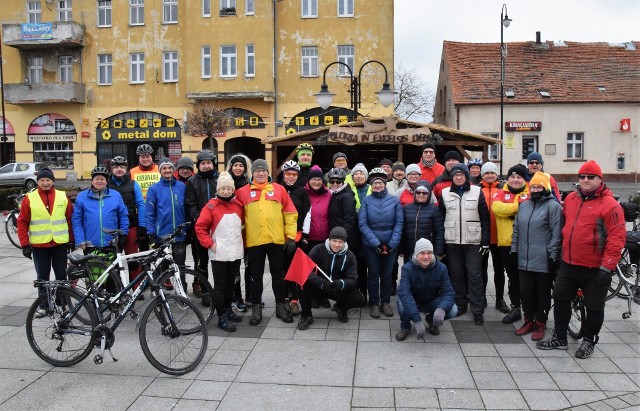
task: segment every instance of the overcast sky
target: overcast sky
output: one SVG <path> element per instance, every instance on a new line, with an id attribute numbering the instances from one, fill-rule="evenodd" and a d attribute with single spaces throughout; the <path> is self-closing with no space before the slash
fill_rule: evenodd
<path id="1" fill-rule="evenodd" d="M 469 42 L 500 43 L 500 13 L 504 1 L 486 0 L 395 0 L 395 65 L 415 70 L 431 91 L 436 92 L 443 40 Z M 535 41 L 535 31 L 541 31 L 542 40 L 559 40 L 585 42 L 617 42 L 640 41 L 640 0 L 537 0 L 533 1 L 513 0 L 506 3 L 511 25 L 504 29 L 504 42 Z"/>

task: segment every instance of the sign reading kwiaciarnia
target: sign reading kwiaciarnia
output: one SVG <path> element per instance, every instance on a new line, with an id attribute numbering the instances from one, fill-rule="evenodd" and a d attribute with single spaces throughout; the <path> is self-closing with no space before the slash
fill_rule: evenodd
<path id="1" fill-rule="evenodd" d="M 162 118 L 150 119 L 142 118 L 140 119 L 110 119 L 100 120 L 97 129 L 96 136 L 98 142 L 116 142 L 139 141 L 179 141 L 181 138 L 181 129 L 177 121 L 173 118 Z"/>
<path id="2" fill-rule="evenodd" d="M 421 145 L 430 140 L 431 131 L 427 127 L 400 129 L 389 129 L 382 125 L 383 129 L 376 131 L 365 131 L 365 128 L 350 127 L 332 126 L 329 128 L 328 141 L 347 145 L 364 144 L 362 143 L 375 144 L 408 144 Z"/>

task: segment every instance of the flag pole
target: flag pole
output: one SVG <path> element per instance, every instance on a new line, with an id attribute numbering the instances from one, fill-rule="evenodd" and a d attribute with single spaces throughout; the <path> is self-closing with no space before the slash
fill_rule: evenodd
<path id="1" fill-rule="evenodd" d="M 332 282 L 331 278 L 316 264 L 316 268 L 327 280 Z"/>

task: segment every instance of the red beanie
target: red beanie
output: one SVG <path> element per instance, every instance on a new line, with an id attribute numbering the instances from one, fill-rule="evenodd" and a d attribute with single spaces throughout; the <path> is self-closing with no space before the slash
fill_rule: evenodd
<path id="1" fill-rule="evenodd" d="M 579 170 L 579 174 L 584 174 L 595 175 L 603 179 L 603 175 L 600 166 L 593 160 L 589 160 L 581 166 Z"/>

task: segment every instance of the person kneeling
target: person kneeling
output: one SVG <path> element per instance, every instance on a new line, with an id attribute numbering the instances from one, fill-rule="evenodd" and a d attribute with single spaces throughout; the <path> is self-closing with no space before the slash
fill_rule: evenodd
<path id="1" fill-rule="evenodd" d="M 348 249 L 346 229 L 336 226 L 330 233 L 324 244 L 318 244 L 310 251 L 309 256 L 317 265 L 324 272 L 329 276 L 330 280 L 321 275 L 314 273 L 310 274 L 304 285 L 299 291 L 299 300 L 302 308 L 301 315 L 298 325 L 298 330 L 306 330 L 313 322 L 311 307 L 311 301 L 314 297 L 319 299 L 326 298 L 336 301 L 334 308 L 340 322 L 344 323 L 348 322 L 347 310 L 364 305 L 364 298 L 357 285 L 357 271 L 356 256 Z"/>
<path id="2" fill-rule="evenodd" d="M 402 266 L 400 284 L 398 288 L 398 310 L 401 320 L 401 330 L 395 335 L 397 341 L 404 341 L 411 332 L 411 321 L 415 324 L 418 339 L 424 339 L 425 333 L 425 326 L 421 316 L 421 312 L 427 313 L 426 318 L 430 334 L 439 336 L 439 328 L 445 320 L 456 316 L 458 309 L 455 303 L 455 292 L 451 284 L 446 266 L 435 258 L 433 254 L 433 245 L 429 240 L 421 238 L 416 243 L 412 259 Z"/>

